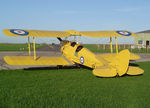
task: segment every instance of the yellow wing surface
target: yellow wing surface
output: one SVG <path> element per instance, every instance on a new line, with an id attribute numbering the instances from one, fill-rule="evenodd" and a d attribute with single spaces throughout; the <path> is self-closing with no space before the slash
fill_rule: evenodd
<path id="1" fill-rule="evenodd" d="M 96 55 L 101 57 L 108 61 L 110 61 L 115 57 L 118 55 L 115 53 L 111 53 L 113 54 L 102 54 Z M 130 53 L 130 60 L 137 60 L 141 58 L 140 56 L 132 53 Z"/>
<path id="2" fill-rule="evenodd" d="M 34 30 L 28 30 L 14 29 L 4 29 L 3 32 L 5 35 L 9 36 L 24 37 L 66 37 L 70 36 L 70 34 L 66 32 L 62 31 L 48 31 Z"/>
<path id="3" fill-rule="evenodd" d="M 34 30 L 30 30 L 14 29 L 4 29 L 3 32 L 5 35 L 10 36 L 25 37 L 62 37 L 77 36 L 77 35 L 81 36 L 96 37 L 136 37 L 136 34 L 133 33 L 128 31 L 76 31 L 72 30 L 62 31 L 50 31 Z"/>
<path id="4" fill-rule="evenodd" d="M 82 36 L 95 37 L 136 37 L 136 34 L 133 33 L 128 31 L 82 31 L 80 32 Z"/>
<path id="5" fill-rule="evenodd" d="M 35 61 L 33 56 L 5 56 L 4 59 L 7 64 L 12 65 L 72 65 L 72 63 L 66 59 L 62 57 L 37 57 L 37 58 Z"/>

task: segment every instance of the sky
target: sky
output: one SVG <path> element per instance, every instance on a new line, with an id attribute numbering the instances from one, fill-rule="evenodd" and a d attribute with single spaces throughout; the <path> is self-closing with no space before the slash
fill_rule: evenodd
<path id="1" fill-rule="evenodd" d="M 59 31 L 68 30 L 91 31 L 102 30 L 128 30 L 133 32 L 137 32 L 150 29 L 150 0 L 1 0 L 0 3 L 0 43 L 23 43 L 27 42 L 27 39 L 22 37 L 21 38 L 15 37 L 9 37 L 5 36 L 2 32 L 3 29 L 23 29 L 46 30 L 55 30 Z M 109 38 L 90 38 L 82 37 L 81 40 L 82 43 L 109 43 Z M 54 43 L 54 42 L 58 43 L 58 40 L 54 38 L 37 38 L 35 42 L 42 43 Z M 119 38 L 118 43 L 134 43 L 134 38 Z"/>

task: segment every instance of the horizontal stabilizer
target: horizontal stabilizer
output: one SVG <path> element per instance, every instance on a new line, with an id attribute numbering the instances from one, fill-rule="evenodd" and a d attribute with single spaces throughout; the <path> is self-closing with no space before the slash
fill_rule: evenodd
<path id="1" fill-rule="evenodd" d="M 106 66 L 103 66 L 96 68 L 93 70 L 93 74 L 96 76 L 103 77 L 114 77 L 118 74 L 117 73 L 115 68 L 113 68 Z"/>
<path id="2" fill-rule="evenodd" d="M 130 53 L 130 60 L 138 60 L 142 58 L 138 55 L 133 53 Z"/>
<path id="3" fill-rule="evenodd" d="M 66 60 L 62 57 L 37 57 L 37 58 L 35 61 L 33 56 L 5 56 L 4 59 L 7 64 L 12 65 L 72 65 L 72 63 L 67 60 Z"/>
<path id="4" fill-rule="evenodd" d="M 128 75 L 140 75 L 144 73 L 144 70 L 138 67 L 129 66 L 129 68 L 127 72 Z"/>

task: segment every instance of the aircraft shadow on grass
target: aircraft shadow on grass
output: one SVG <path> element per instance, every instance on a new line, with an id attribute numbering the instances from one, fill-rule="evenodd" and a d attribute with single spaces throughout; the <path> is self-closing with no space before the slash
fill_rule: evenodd
<path id="1" fill-rule="evenodd" d="M 55 66 L 41 67 L 36 67 L 24 68 L 24 70 L 56 70 L 61 69 L 59 70 L 64 69 L 86 69 L 91 70 L 93 69 L 82 65 L 77 65 L 79 66 Z"/>

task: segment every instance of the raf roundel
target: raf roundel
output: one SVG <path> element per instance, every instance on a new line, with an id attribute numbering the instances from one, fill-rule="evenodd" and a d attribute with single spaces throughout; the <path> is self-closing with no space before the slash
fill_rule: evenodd
<path id="1" fill-rule="evenodd" d="M 83 64 L 84 62 L 84 57 L 82 55 L 80 58 L 80 63 Z"/>
<path id="2" fill-rule="evenodd" d="M 124 36 L 129 36 L 133 34 L 127 31 L 116 31 L 117 33 Z"/>
<path id="3" fill-rule="evenodd" d="M 17 35 L 25 36 L 29 34 L 30 33 L 24 30 L 16 29 L 11 29 L 10 32 Z"/>

